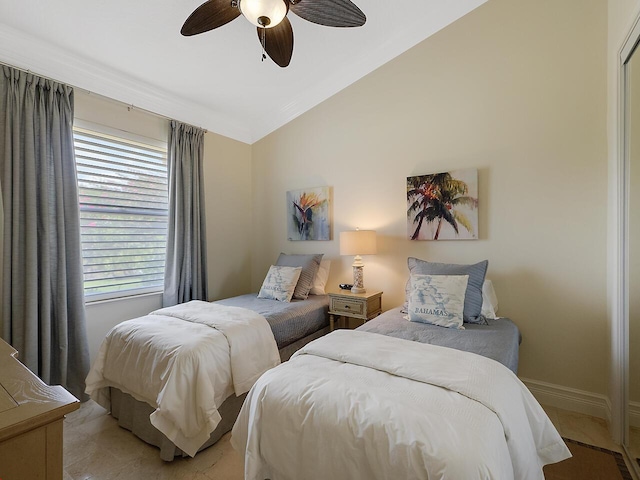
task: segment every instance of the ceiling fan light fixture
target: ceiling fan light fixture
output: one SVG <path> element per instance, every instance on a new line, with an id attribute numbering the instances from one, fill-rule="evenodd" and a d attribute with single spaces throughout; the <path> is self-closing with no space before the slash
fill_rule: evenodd
<path id="1" fill-rule="evenodd" d="M 294 44 L 293 28 L 287 16 L 290 10 L 304 20 L 321 25 L 336 27 L 359 27 L 366 23 L 366 15 L 350 0 L 204 0 L 206 1 L 193 11 L 181 28 L 181 35 L 191 36 L 207 32 L 225 25 L 242 15 L 257 27 L 258 38 L 262 47 L 262 60 L 268 55 L 279 67 L 288 67 L 292 57 Z"/>
<path id="2" fill-rule="evenodd" d="M 239 8 L 243 15 L 253 24 L 259 27 L 266 28 L 271 28 L 276 26 L 283 20 L 287 13 L 288 9 L 288 4 L 283 0 L 239 0 Z"/>

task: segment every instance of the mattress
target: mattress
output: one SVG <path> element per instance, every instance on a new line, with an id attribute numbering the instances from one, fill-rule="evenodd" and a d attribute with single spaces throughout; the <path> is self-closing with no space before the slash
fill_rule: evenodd
<path id="1" fill-rule="evenodd" d="M 305 300 L 293 300 L 289 302 L 282 302 L 275 300 L 258 298 L 256 293 L 252 293 L 221 300 L 215 302 L 223 305 L 247 308 L 264 316 L 272 329 L 278 349 L 282 349 L 296 341 L 328 326 L 328 307 L 329 303 L 328 295 L 311 295 Z"/>
<path id="2" fill-rule="evenodd" d="M 464 330 L 460 330 L 406 320 L 401 312 L 401 306 L 388 311 L 358 327 L 357 330 L 380 334 L 424 343 L 447 347 L 478 354 L 500 362 L 517 374 L 521 336 L 518 328 L 509 318 L 487 319 L 488 325 L 464 323 Z"/>

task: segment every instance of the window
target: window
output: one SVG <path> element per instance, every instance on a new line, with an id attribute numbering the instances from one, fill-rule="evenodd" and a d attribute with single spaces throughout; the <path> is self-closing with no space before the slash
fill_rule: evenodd
<path id="1" fill-rule="evenodd" d="M 85 302 L 163 291 L 167 229 L 167 163 L 166 144 L 97 126 L 84 127 L 85 123 L 74 127 L 74 135 L 78 180 L 83 261 Z"/>

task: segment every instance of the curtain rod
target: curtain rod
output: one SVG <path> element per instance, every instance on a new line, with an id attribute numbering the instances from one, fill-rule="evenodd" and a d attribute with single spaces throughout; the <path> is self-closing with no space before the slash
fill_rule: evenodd
<path id="1" fill-rule="evenodd" d="M 0 61 L 0 65 L 9 67 L 22 72 L 39 76 L 39 77 L 58 83 L 64 84 L 66 82 L 61 82 L 60 80 L 54 79 L 50 77 L 36 73 L 28 69 L 10 64 L 4 61 Z M 69 85 L 73 88 L 77 88 L 71 85 Z"/>
<path id="2" fill-rule="evenodd" d="M 133 110 L 137 110 L 145 113 L 151 115 L 170 121 L 175 119 L 140 107 L 133 104 L 129 104 L 124 102 L 92 91 L 81 87 L 72 87 L 91 95 L 96 96 L 107 101 L 121 105 L 126 106 L 129 111 Z M 200 128 L 206 133 L 208 133 L 208 130 L 198 126 Z"/>
<path id="3" fill-rule="evenodd" d="M 126 106 L 129 111 L 136 110 L 167 120 L 175 120 L 175 119 L 137 106 L 133 104 L 129 104 L 124 102 L 92 91 L 85 88 L 72 85 L 50 77 L 33 72 L 32 70 L 17 66 L 1 61 L 0 64 L 29 74 L 33 74 L 45 79 L 58 83 L 66 84 L 85 93 L 99 97 L 110 102 L 125 106 Z M 208 130 L 201 127 L 197 127 L 202 129 L 207 134 Z"/>

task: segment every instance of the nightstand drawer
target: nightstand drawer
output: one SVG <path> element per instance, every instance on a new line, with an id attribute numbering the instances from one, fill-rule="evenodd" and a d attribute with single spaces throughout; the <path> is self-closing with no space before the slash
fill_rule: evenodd
<path id="1" fill-rule="evenodd" d="M 365 304 L 361 301 L 355 301 L 347 299 L 341 298 L 331 298 L 331 303 L 330 310 L 337 313 L 342 313 L 360 315 L 364 315 L 364 308 Z"/>

